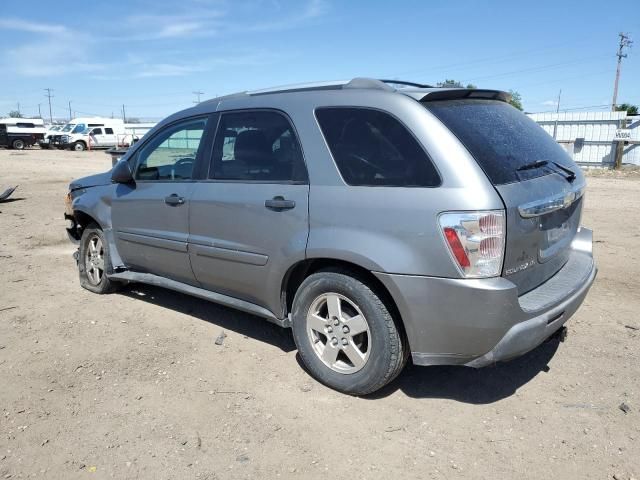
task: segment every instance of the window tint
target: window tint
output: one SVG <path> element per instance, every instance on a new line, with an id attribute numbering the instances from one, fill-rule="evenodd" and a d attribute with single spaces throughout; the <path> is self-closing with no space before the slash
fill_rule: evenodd
<path id="1" fill-rule="evenodd" d="M 306 182 L 306 170 L 297 138 L 289 121 L 280 113 L 264 111 L 253 111 L 223 114 L 220 123 L 214 147 L 213 166 L 210 176 L 217 179 L 276 182 L 287 181 Z"/>
<path id="2" fill-rule="evenodd" d="M 114 132 L 112 128 L 105 128 L 105 134 L 113 134 Z"/>
<path id="3" fill-rule="evenodd" d="M 92 130 L 92 134 L 97 135 L 102 135 L 102 129 L 100 128 L 95 128 Z"/>
<path id="4" fill-rule="evenodd" d="M 405 186 L 432 187 L 440 184 L 440 178 L 434 166 L 416 140 L 403 125 L 389 114 L 376 110 L 361 108 L 345 108 L 333 107 L 316 109 L 316 115 L 321 129 L 342 177 L 349 185 L 364 186 Z"/>
<path id="5" fill-rule="evenodd" d="M 35 128 L 35 125 L 32 123 L 18 123 L 15 125 L 19 128 Z"/>
<path id="6" fill-rule="evenodd" d="M 494 185 L 506 184 L 541 176 L 551 173 L 551 168 L 531 168 L 518 171 L 518 168 L 540 161 L 555 162 L 569 168 L 577 168 L 563 149 L 555 140 L 532 120 L 509 104 L 500 101 L 476 99 L 459 100 L 424 102 L 425 107 L 434 114 L 454 133 L 470 152 Z"/>
<path id="7" fill-rule="evenodd" d="M 143 180 L 177 181 L 191 179 L 197 155 L 206 124 L 206 119 L 194 119 L 167 127 L 156 135 L 150 142 L 143 146 L 138 154 L 138 165 L 136 173 L 136 179 Z"/>

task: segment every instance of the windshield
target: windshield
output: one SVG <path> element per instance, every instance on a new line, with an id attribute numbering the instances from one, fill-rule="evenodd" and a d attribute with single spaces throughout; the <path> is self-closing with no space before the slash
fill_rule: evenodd
<path id="1" fill-rule="evenodd" d="M 423 102 L 424 106 L 443 122 L 458 138 L 472 155 L 494 185 L 513 183 L 553 173 L 552 164 L 561 165 L 574 171 L 578 169 L 566 152 L 553 138 L 531 119 L 507 103 L 501 101 L 477 99 Z"/>
<path id="2" fill-rule="evenodd" d="M 61 131 L 64 132 L 68 132 L 72 130 L 75 125 L 70 123 L 64 126 Z"/>
<path id="3" fill-rule="evenodd" d="M 71 133 L 73 133 L 74 134 L 83 132 L 87 127 L 86 126 L 84 123 L 80 123 L 78 124 L 77 124 Z"/>

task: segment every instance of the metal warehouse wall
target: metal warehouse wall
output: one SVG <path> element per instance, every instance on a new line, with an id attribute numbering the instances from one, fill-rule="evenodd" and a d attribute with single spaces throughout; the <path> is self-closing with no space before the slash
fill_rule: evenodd
<path id="1" fill-rule="evenodd" d="M 627 117 L 626 112 L 565 112 L 561 113 L 541 113 L 528 115 L 552 136 L 557 124 L 556 139 L 567 151 L 578 164 L 589 166 L 610 166 L 614 164 L 615 146 L 614 138 L 616 129 L 624 127 L 632 130 L 632 139 L 640 142 L 640 117 Z M 623 163 L 640 165 L 640 144 L 629 144 L 624 147 Z"/>

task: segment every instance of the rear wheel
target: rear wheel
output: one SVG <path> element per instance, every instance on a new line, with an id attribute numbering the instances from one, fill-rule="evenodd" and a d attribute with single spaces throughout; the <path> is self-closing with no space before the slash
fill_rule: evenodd
<path id="1" fill-rule="evenodd" d="M 15 139 L 12 143 L 12 148 L 16 149 L 17 150 L 22 150 L 24 149 L 26 145 L 23 139 Z"/>
<path id="2" fill-rule="evenodd" d="M 107 274 L 110 264 L 110 260 L 107 242 L 101 229 L 96 224 L 90 224 L 83 232 L 80 243 L 78 260 L 79 276 L 81 286 L 95 293 L 103 294 L 112 292 L 116 290 L 117 285 L 108 278 Z"/>
<path id="3" fill-rule="evenodd" d="M 367 283 L 345 272 L 322 271 L 309 276 L 301 285 L 295 297 L 293 307 L 293 335 L 302 360 L 312 375 L 323 384 L 342 392 L 354 395 L 364 395 L 376 391 L 394 379 L 401 371 L 407 360 L 406 341 L 384 302 Z"/>
<path id="4" fill-rule="evenodd" d="M 85 144 L 83 142 L 79 141 L 78 141 L 74 143 L 72 147 L 74 151 L 84 151 L 86 148 Z"/>

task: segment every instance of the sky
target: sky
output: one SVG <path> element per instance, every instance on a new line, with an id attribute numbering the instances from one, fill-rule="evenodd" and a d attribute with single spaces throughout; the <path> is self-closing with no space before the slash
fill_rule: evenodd
<path id="1" fill-rule="evenodd" d="M 38 104 L 44 117 L 49 118 L 49 108 L 45 88 L 51 88 L 53 118 L 68 118 L 70 101 L 73 116 L 104 115 L 121 117 L 124 103 L 127 117 L 155 120 L 192 105 L 200 96 L 202 100 L 239 91 L 311 81 L 348 79 L 356 77 L 391 78 L 432 84 L 449 78 L 483 87 L 519 91 L 527 112 L 555 111 L 560 90 L 560 109 L 574 111 L 607 110 L 612 100 L 619 32 L 627 32 L 638 41 L 623 60 L 618 102 L 640 104 L 640 0 L 617 3 L 603 1 L 435 0 L 402 1 L 352 0 L 180 0 L 113 0 L 101 2 L 31 0 L 27 9 L 22 1 L 3 4 L 0 23 L 0 117 L 19 107 L 24 116 L 38 115 Z"/>

